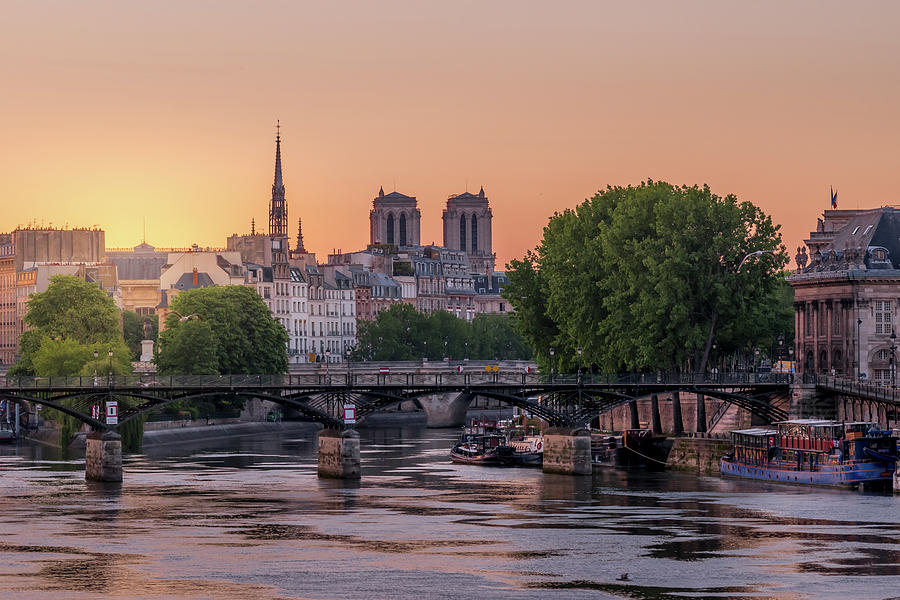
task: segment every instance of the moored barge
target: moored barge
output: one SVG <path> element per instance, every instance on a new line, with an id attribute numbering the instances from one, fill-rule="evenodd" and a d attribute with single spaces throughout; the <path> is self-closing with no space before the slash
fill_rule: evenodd
<path id="1" fill-rule="evenodd" d="M 824 420 L 797 419 L 774 423 L 775 429 L 761 428 L 732 431 L 733 451 L 721 459 L 721 471 L 723 475 L 755 479 L 808 485 L 862 487 L 868 489 L 891 488 L 897 459 L 897 440 L 889 430 L 882 430 L 874 422 L 839 422 Z"/>

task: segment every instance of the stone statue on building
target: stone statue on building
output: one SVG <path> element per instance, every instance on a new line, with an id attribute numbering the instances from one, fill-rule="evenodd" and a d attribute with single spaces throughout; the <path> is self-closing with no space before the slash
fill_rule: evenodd
<path id="1" fill-rule="evenodd" d="M 797 248 L 797 254 L 795 255 L 795 259 L 798 271 L 799 271 L 805 268 L 808 262 L 808 257 L 805 245 Z"/>

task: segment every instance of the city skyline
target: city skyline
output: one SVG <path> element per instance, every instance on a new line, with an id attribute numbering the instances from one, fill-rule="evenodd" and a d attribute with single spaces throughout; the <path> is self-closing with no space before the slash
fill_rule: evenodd
<path id="1" fill-rule="evenodd" d="M 442 243 L 441 212 L 448 196 L 483 187 L 491 200 L 498 268 L 536 245 L 551 214 L 574 206 L 606 186 L 636 184 L 648 178 L 679 184 L 708 184 L 715 193 L 754 202 L 780 223 L 789 253 L 806 237 L 809 221 L 830 206 L 830 185 L 838 192 L 838 208 L 874 207 L 893 203 L 898 105 L 900 44 L 890 29 L 900 10 L 890 3 L 803 2 L 749 6 L 699 2 L 624 7 L 575 2 L 553 9 L 508 3 L 422 7 L 408 2 L 345 8 L 271 3 L 260 8 L 238 3 L 170 7 L 14 2 L 5 13 L 0 49 L 12 59 L 0 65 L 7 92 L 0 100 L 4 122 L 0 187 L 5 191 L 4 232 L 29 223 L 104 228 L 109 247 L 130 247 L 144 239 L 158 247 L 221 246 L 227 236 L 266 223 L 276 118 L 281 120 L 290 240 L 296 240 L 296 217 L 302 218 L 307 249 L 320 254 L 366 246 L 368 212 L 379 187 L 417 197 L 422 214 L 422 243 Z"/>

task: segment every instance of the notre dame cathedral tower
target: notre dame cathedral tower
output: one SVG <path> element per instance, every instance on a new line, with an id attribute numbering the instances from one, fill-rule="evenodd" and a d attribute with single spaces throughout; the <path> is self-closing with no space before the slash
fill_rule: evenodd
<path id="1" fill-rule="evenodd" d="M 495 267 L 496 256 L 492 251 L 492 213 L 483 186 L 477 195 L 466 192 L 449 198 L 443 214 L 443 245 L 448 248 L 466 252 L 469 258 L 471 273 L 492 274 Z"/>

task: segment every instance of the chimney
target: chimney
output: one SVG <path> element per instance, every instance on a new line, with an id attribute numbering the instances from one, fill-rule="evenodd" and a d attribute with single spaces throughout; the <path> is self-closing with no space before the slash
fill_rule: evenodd
<path id="1" fill-rule="evenodd" d="M 198 284 L 198 270 L 196 267 L 193 269 L 192 278 L 192 284 L 195 286 L 199 285 Z"/>

